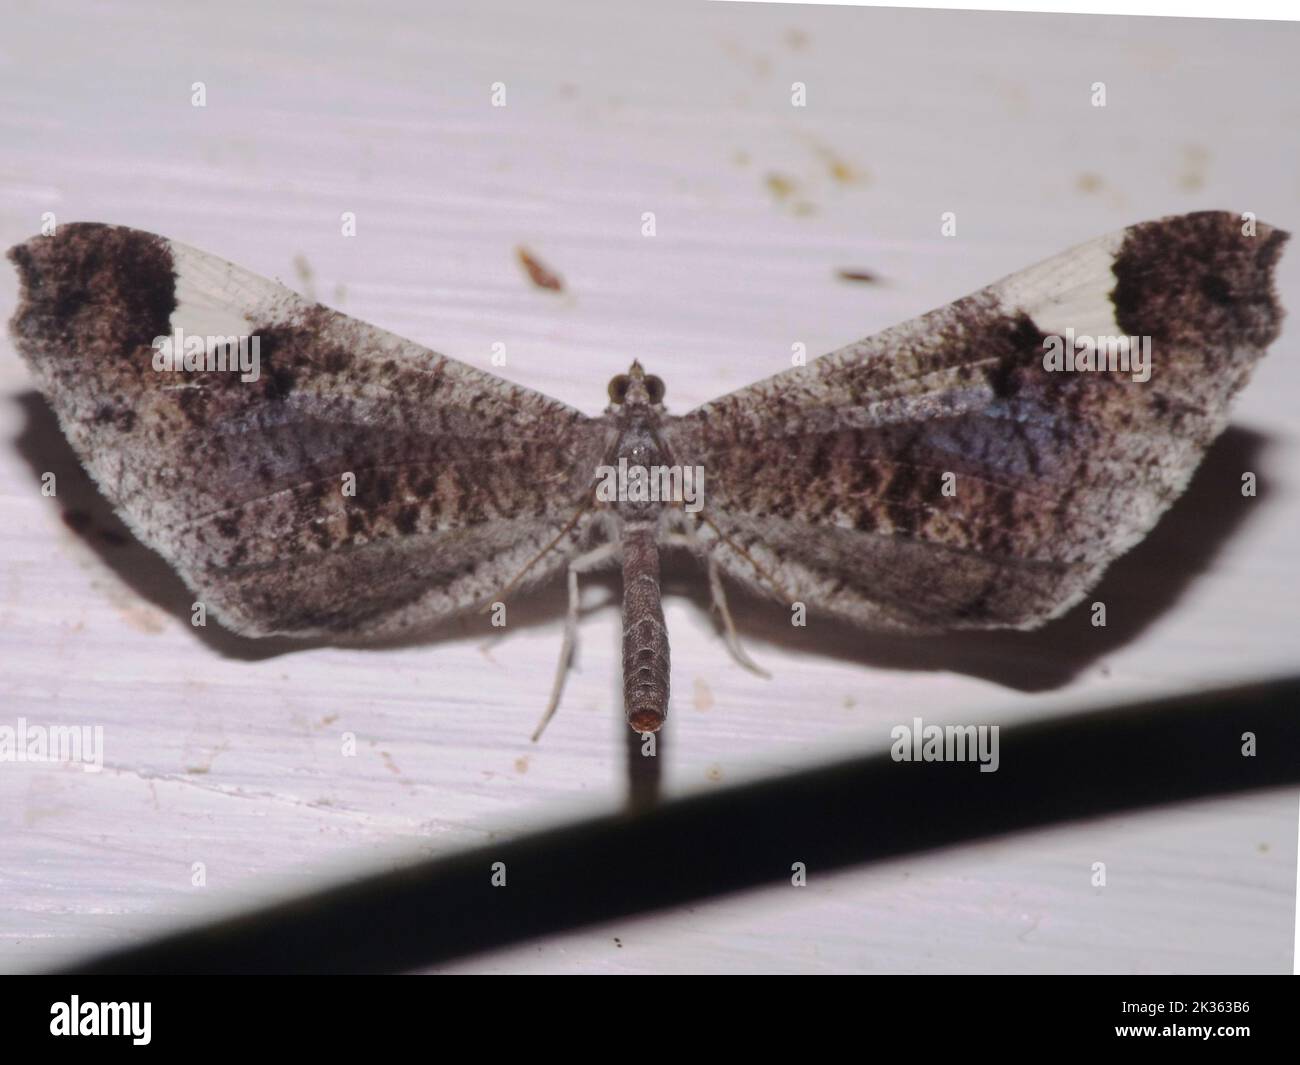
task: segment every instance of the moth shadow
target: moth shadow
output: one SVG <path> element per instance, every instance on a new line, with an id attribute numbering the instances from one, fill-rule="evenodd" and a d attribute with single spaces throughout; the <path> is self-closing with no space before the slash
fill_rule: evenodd
<path id="1" fill-rule="evenodd" d="M 133 592 L 159 610 L 189 626 L 194 595 L 164 559 L 140 541 L 116 513 L 82 465 L 58 424 L 57 417 L 39 392 L 30 391 L 15 398 L 25 417 L 24 427 L 13 443 L 17 452 L 32 470 L 34 484 L 39 487 L 43 473 L 56 475 L 57 501 L 65 525 Z M 236 660 L 257 661 L 320 647 L 351 647 L 373 650 L 459 639 L 483 640 L 502 633 L 491 626 L 488 618 L 469 615 L 441 622 L 424 630 L 385 640 L 304 639 L 285 637 L 251 638 L 236 634 L 214 621 L 191 628 L 197 639 L 222 656 Z M 564 596 L 557 589 L 540 589 L 511 601 L 510 630 L 551 622 L 563 613 Z"/>
<path id="2" fill-rule="evenodd" d="M 1130 642 L 1177 603 L 1188 587 L 1211 566 L 1219 550 L 1268 495 L 1268 480 L 1260 469 L 1269 438 L 1246 429 L 1230 427 L 1210 448 L 1184 494 L 1170 508 L 1147 537 L 1110 567 L 1099 584 L 1073 610 L 1033 632 L 1006 630 L 958 632 L 937 636 L 901 637 L 864 633 L 844 624 L 819 618 L 810 610 L 806 628 L 793 627 L 787 609 L 729 586 L 733 617 L 747 642 L 765 641 L 804 654 L 821 654 L 885 669 L 961 672 L 1025 692 L 1046 691 L 1064 686 L 1084 668 Z M 674 567 L 673 591 L 688 594 L 708 611 L 708 596 L 698 580 L 690 583 L 677 579 Z M 1256 473 L 1258 496 L 1242 496 L 1242 473 Z M 1105 603 L 1105 627 L 1093 625 L 1093 603 Z"/>

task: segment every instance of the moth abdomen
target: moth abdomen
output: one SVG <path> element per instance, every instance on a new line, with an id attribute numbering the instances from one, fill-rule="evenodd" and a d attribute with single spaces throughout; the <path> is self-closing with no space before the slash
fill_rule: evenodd
<path id="1" fill-rule="evenodd" d="M 669 694 L 669 645 L 661 602 L 659 554 L 654 525 L 629 527 L 623 535 L 623 674 L 625 711 L 629 725 L 637 732 L 655 732 L 661 727 L 666 717 Z"/>

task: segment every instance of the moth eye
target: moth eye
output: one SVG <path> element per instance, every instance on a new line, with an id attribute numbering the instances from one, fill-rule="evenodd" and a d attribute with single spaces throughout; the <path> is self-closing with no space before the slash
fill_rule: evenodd
<path id="1" fill-rule="evenodd" d="M 620 374 L 611 379 L 608 388 L 609 397 L 612 402 L 616 404 L 621 404 L 625 401 L 630 381 L 629 376 Z"/>
<path id="2" fill-rule="evenodd" d="M 647 375 L 645 379 L 645 385 L 650 403 L 654 404 L 658 404 L 662 402 L 665 394 L 665 386 L 663 380 L 654 375 Z"/>

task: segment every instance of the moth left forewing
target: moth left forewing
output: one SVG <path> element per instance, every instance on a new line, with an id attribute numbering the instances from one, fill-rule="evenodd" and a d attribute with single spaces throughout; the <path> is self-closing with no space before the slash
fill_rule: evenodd
<path id="1" fill-rule="evenodd" d="M 678 459 L 704 465 L 707 474 L 703 534 L 713 540 L 718 560 L 733 577 L 767 593 L 804 601 L 868 627 L 905 632 L 961 627 L 1034 626 L 1075 604 L 1112 560 L 1140 540 L 1184 487 L 1205 449 L 1226 424 L 1228 404 L 1278 330 L 1281 315 L 1271 276 L 1286 235 L 1261 223 L 1247 236 L 1237 215 L 1207 212 L 1139 225 L 1060 255 L 938 310 L 706 405 L 671 423 L 664 431 Z M 1071 330 L 1077 336 L 1150 338 L 1151 379 L 1136 381 L 1133 373 L 1049 371 L 1044 364 L 1047 338 Z"/>
<path id="2" fill-rule="evenodd" d="M 582 535 L 582 522 L 571 523 L 609 431 L 571 408 L 299 297 L 275 282 L 176 242 L 121 227 L 67 224 L 53 237 L 37 237 L 10 251 L 23 279 L 23 296 L 12 323 L 14 336 L 83 463 L 136 534 L 166 558 L 219 619 L 245 635 L 385 635 L 430 623 L 482 600 L 545 552 L 527 576 L 535 581 L 551 574 Z M 185 336 L 256 337 L 259 359 L 254 379 L 232 370 L 169 372 L 155 366 L 153 340 L 181 330 Z"/>

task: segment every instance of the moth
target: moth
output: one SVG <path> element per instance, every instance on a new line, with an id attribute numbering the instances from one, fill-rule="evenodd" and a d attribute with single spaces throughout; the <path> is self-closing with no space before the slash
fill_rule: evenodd
<path id="1" fill-rule="evenodd" d="M 543 724 L 556 709 L 576 637 L 579 574 L 605 565 L 623 568 L 623 704 L 633 730 L 655 732 L 668 714 L 670 659 L 659 586 L 660 553 L 680 546 L 703 561 L 728 647 L 748 666 L 727 609 L 723 579 L 872 632 L 925 633 L 974 628 L 1033 629 L 1075 605 L 1114 559 L 1139 542 L 1184 487 L 1282 319 L 1272 275 L 1287 234 L 1247 216 L 1205 211 L 1136 225 L 1075 248 L 948 305 L 679 415 L 666 413 L 664 382 L 635 363 L 609 383 L 609 406 L 598 418 L 307 300 L 278 284 L 183 244 L 126 227 L 74 223 L 10 249 L 22 283 L 11 332 L 81 461 L 137 537 L 164 557 L 217 619 L 240 635 L 353 639 L 408 634 L 567 573 L 569 605 L 560 660 Z M 700 506 L 630 491 L 610 499 L 598 470 L 701 470 Z M 243 338 L 255 338 L 261 362 L 255 374 L 233 357 Z"/>

